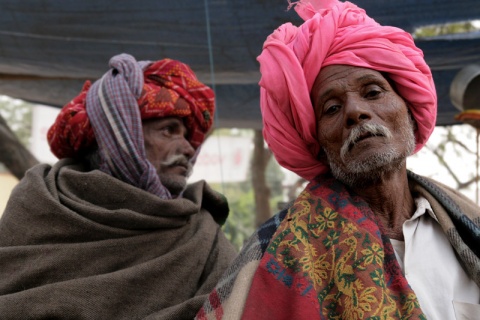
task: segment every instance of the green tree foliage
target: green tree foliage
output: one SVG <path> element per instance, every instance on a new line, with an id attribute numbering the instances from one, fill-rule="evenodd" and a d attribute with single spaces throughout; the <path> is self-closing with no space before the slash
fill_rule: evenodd
<path id="1" fill-rule="evenodd" d="M 422 27 L 417 29 L 414 33 L 414 37 L 419 38 L 424 38 L 433 37 L 441 35 L 455 34 L 462 33 L 466 33 L 474 31 L 478 29 L 473 22 L 469 21 L 465 21 L 467 22 L 463 22 L 444 24 L 434 25 Z"/>
<path id="2" fill-rule="evenodd" d="M 240 249 L 248 238 L 254 231 L 255 211 L 253 190 L 250 181 L 246 181 L 244 182 L 223 184 L 224 195 L 228 198 L 230 213 L 226 223 L 223 228 L 224 231 L 227 237 L 237 249 Z M 212 184 L 212 187 L 217 190 L 221 189 L 220 184 Z"/>
<path id="3" fill-rule="evenodd" d="M 16 99 L 12 99 L 4 96 L 2 98 L 0 95 L 0 114 L 5 120 L 8 124 L 10 128 L 16 135 L 23 145 L 28 148 L 31 142 L 32 120 L 33 108 L 32 104 L 27 103 L 21 100 Z"/>
<path id="4" fill-rule="evenodd" d="M 227 237 L 237 249 L 241 249 L 247 239 L 252 235 L 255 230 L 255 207 L 253 190 L 250 177 L 245 181 L 236 183 L 210 183 L 212 188 L 224 194 L 228 200 L 230 211 L 228 219 L 223 228 Z M 283 188 L 282 186 L 283 174 L 277 162 L 272 158 L 268 164 L 266 173 L 267 181 L 271 190 L 271 196 L 269 200 L 274 212 L 278 211 L 278 206 L 282 200 Z"/>
<path id="5" fill-rule="evenodd" d="M 230 209 L 230 213 L 226 223 L 223 228 L 228 239 L 239 249 L 240 249 L 248 238 L 252 235 L 255 230 L 255 221 L 256 213 L 254 193 L 252 185 L 252 172 L 250 170 L 245 181 L 232 183 L 209 183 L 216 190 L 224 194 L 228 200 Z M 273 212 L 278 212 L 279 203 L 282 202 L 284 191 L 282 183 L 284 175 L 274 157 L 270 158 L 265 172 L 267 184 L 271 191 L 269 202 Z M 253 130 L 249 129 L 218 129 L 212 134 L 219 135 L 229 135 L 249 137 L 253 138 Z M 206 177 L 207 182 L 209 177 Z"/>

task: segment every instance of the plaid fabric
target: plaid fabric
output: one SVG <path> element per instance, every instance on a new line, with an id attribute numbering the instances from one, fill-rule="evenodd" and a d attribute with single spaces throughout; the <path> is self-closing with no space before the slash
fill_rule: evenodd
<path id="1" fill-rule="evenodd" d="M 164 199 L 171 198 L 170 192 L 163 186 L 153 165 L 147 160 L 144 146 L 142 126 L 139 108 L 137 106 L 137 98 L 141 95 L 144 81 L 142 68 L 133 57 L 124 54 L 112 58 L 110 62 L 112 69 L 93 85 L 87 94 L 86 110 L 94 130 L 102 161 L 101 171 L 105 172 L 125 182 L 150 192 Z"/>
<path id="2" fill-rule="evenodd" d="M 230 267 L 226 270 L 222 278 L 212 292 L 202 308 L 197 315 L 195 319 L 238 319 L 243 311 L 243 306 L 247 296 L 255 271 L 267 248 L 274 234 L 287 214 L 287 210 L 283 210 L 267 221 L 252 235 Z"/>
<path id="3" fill-rule="evenodd" d="M 389 318 L 402 319 L 424 319 L 415 296 L 401 273 L 389 240 L 383 234 L 375 221 L 375 216 L 362 200 L 346 191 L 340 184 L 332 182 L 331 178 L 324 177 L 311 183 L 290 208 L 271 219 L 255 233 L 234 263 L 227 271 L 198 314 L 196 319 L 341 319 Z M 480 286 L 479 276 L 480 261 L 478 251 L 480 228 L 479 208 L 457 192 L 431 180 L 409 173 L 412 192 L 417 192 L 428 199 L 449 239 L 467 268 L 472 279 Z"/>

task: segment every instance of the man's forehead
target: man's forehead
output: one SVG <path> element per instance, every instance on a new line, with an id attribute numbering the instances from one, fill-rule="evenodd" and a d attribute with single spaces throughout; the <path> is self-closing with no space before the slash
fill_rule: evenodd
<path id="1" fill-rule="evenodd" d="M 334 89 L 336 86 L 341 85 L 352 84 L 377 79 L 385 79 L 385 77 L 378 71 L 372 69 L 346 65 L 330 65 L 322 68 L 317 77 L 312 90 L 312 96 L 317 95 L 323 95 Z"/>
<path id="2" fill-rule="evenodd" d="M 384 78 L 382 74 L 379 71 L 367 68 L 345 65 L 331 65 L 325 67 L 321 69 L 317 77 L 316 82 L 325 83 L 339 79 L 350 78 L 353 80 L 362 80 L 368 78 L 378 78 L 376 77 Z"/>
<path id="3" fill-rule="evenodd" d="M 168 122 L 175 123 L 180 123 L 184 125 L 184 121 L 183 118 L 176 116 L 169 116 L 167 117 L 155 117 L 147 119 L 143 119 L 142 122 L 143 124 L 152 123 L 170 123 Z"/>

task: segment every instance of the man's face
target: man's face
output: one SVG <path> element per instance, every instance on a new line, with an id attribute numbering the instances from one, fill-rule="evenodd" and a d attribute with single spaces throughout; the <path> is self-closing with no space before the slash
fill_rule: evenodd
<path id="1" fill-rule="evenodd" d="M 332 65 L 322 69 L 317 78 L 311 92 L 317 123 L 317 138 L 326 155 L 328 163 L 335 177 L 350 186 L 360 186 L 377 180 L 386 173 L 399 169 L 405 164 L 406 157 L 412 153 L 415 147 L 415 139 L 413 125 L 405 102 L 394 90 L 385 77 L 380 73 L 370 69 L 341 65 Z"/>
<path id="2" fill-rule="evenodd" d="M 173 195 L 179 195 L 185 188 L 187 183 L 187 179 L 192 170 L 192 166 L 189 161 L 194 155 L 195 151 L 186 138 L 187 134 L 187 130 L 182 120 L 176 117 L 168 117 L 166 118 L 158 118 L 145 120 L 142 124 L 146 154 L 147 158 L 156 169 L 161 182 Z"/>

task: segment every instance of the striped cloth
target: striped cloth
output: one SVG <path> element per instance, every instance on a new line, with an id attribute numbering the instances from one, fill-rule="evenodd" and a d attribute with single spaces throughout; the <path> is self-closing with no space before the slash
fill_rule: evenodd
<path id="1" fill-rule="evenodd" d="M 137 105 L 137 100 L 142 92 L 144 81 L 142 68 L 146 63 L 138 63 L 132 56 L 125 54 L 114 56 L 110 61 L 111 70 L 104 75 L 101 79 L 93 84 L 87 94 L 86 110 L 93 128 L 102 160 L 101 170 L 123 181 L 147 191 L 164 199 L 172 197 L 168 189 L 163 186 L 154 167 L 147 159 L 144 144 L 140 110 Z"/>
<path id="2" fill-rule="evenodd" d="M 197 315 L 196 320 L 213 319 L 364 319 L 396 318 L 425 319 L 415 295 L 409 287 L 394 257 L 393 249 L 388 239 L 375 224 L 375 219 L 364 206 L 364 201 L 349 193 L 338 184 L 324 183 L 332 178 L 323 176 L 311 183 L 290 208 L 279 213 L 260 227 L 250 239 L 234 262 L 227 270 Z M 475 204 L 456 191 L 427 178 L 409 172 L 412 193 L 418 193 L 429 201 L 442 228 L 473 281 L 480 287 L 480 210 Z M 332 205 L 331 211 L 325 204 Z"/>

